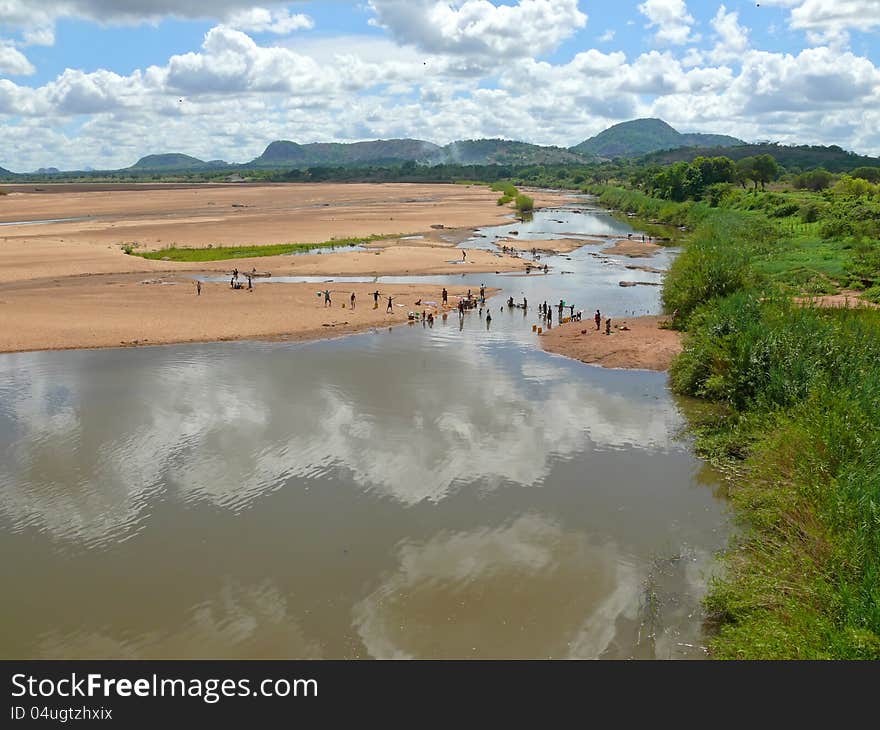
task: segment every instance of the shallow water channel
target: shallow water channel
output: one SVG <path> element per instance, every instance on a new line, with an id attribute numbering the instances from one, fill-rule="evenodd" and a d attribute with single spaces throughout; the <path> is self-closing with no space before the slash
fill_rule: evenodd
<path id="1" fill-rule="evenodd" d="M 619 287 L 619 280 L 659 281 L 659 275 L 625 268 L 632 260 L 599 257 L 593 244 L 567 256 L 544 257 L 551 274 L 432 277 L 439 281 L 503 287 L 493 300 L 491 326 L 476 313 L 423 327 L 422 323 L 317 343 L 253 342 L 0 355 L 0 503 L 1 657 L 459 658 L 700 657 L 705 636 L 700 601 L 713 558 L 728 532 L 719 480 L 680 437 L 685 404 L 669 394 L 664 374 L 605 370 L 541 352 L 532 333 L 539 301 L 565 299 L 590 312 L 597 307 L 615 315 L 658 310 L 658 286 Z M 632 229 L 586 205 L 537 213 L 532 223 L 504 225 L 464 244 L 485 246 L 497 232 L 518 228 L 522 237 L 613 232 Z M 529 299 L 529 311 L 502 306 L 508 296 Z M 671 255 L 664 253 L 644 263 L 664 269 Z"/>

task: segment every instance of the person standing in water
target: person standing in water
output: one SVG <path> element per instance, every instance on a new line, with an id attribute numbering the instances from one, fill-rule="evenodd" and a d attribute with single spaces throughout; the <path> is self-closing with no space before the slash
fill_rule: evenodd
<path id="1" fill-rule="evenodd" d="M 354 292 L 352 292 L 350 299 L 350 306 L 352 310 L 355 310 L 356 296 Z"/>
<path id="2" fill-rule="evenodd" d="M 486 320 L 487 330 L 489 329 L 492 320 L 491 313 L 487 312 Z"/>
<path id="3" fill-rule="evenodd" d="M 448 303 L 448 292 L 446 288 L 444 287 L 442 291 L 442 301 L 443 305 L 447 305 Z"/>
<path id="4" fill-rule="evenodd" d="M 252 278 L 250 274 L 247 275 L 248 285 L 248 290 L 251 291 L 253 290 Z"/>
<path id="5" fill-rule="evenodd" d="M 594 316 L 594 320 L 596 325 L 596 330 L 599 331 L 601 327 L 601 314 L 599 309 L 597 309 Z"/>

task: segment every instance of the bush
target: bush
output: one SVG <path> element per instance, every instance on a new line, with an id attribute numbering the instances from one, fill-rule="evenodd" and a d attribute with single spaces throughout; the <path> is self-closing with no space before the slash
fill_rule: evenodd
<path id="1" fill-rule="evenodd" d="M 528 212 L 534 210 L 534 200 L 529 196 L 522 194 L 518 194 L 515 198 L 515 207 L 520 212 Z"/>
<path id="2" fill-rule="evenodd" d="M 810 202 L 801 206 L 798 213 L 802 222 L 807 223 L 812 223 L 818 221 L 821 215 L 823 209 L 817 202 Z"/>
<path id="3" fill-rule="evenodd" d="M 518 193 L 516 186 L 509 182 L 505 182 L 497 182 L 491 185 L 490 189 L 495 192 L 501 192 L 506 197 L 513 199 Z"/>
<path id="4" fill-rule="evenodd" d="M 745 287 L 753 276 L 748 262 L 750 249 L 760 250 L 761 246 L 769 240 L 771 233 L 766 225 L 762 225 L 751 216 L 733 211 L 716 210 L 703 219 L 687 247 L 674 261 L 666 278 L 662 295 L 664 309 L 668 312 L 679 311 L 679 321 L 684 322 L 697 308 L 715 298 L 727 296 Z"/>
<path id="5" fill-rule="evenodd" d="M 792 216 L 798 214 L 800 210 L 800 206 L 796 203 L 790 202 L 783 203 L 773 208 L 769 211 L 769 216 L 776 218 L 783 218 Z"/>
<path id="6" fill-rule="evenodd" d="M 509 195 L 503 195 L 497 199 L 497 206 L 502 206 L 506 205 L 510 203 L 512 199 Z"/>

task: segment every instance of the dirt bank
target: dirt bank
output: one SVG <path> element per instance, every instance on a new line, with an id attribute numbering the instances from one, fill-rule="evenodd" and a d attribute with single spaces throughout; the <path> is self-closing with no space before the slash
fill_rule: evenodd
<path id="1" fill-rule="evenodd" d="M 672 360 L 681 350 L 681 335 L 677 331 L 660 328 L 660 324 L 667 321 L 666 317 L 651 316 L 616 320 L 612 319 L 611 335 L 605 335 L 605 325 L 603 320 L 601 331 L 597 331 L 593 319 L 559 325 L 539 336 L 539 342 L 546 351 L 604 367 L 664 371 L 668 369 Z"/>
<path id="2" fill-rule="evenodd" d="M 662 246 L 655 244 L 633 239 L 618 239 L 613 244 L 602 249 L 602 253 L 613 255 L 620 255 L 637 258 L 648 257 L 653 256 Z"/>

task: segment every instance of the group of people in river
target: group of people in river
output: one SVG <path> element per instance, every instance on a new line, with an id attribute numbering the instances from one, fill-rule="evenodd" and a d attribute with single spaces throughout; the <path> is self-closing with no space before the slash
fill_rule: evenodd
<path id="1" fill-rule="evenodd" d="M 239 280 L 240 271 L 235 267 L 231 273 L 230 288 L 235 289 L 244 289 L 245 287 L 244 283 Z M 247 290 L 251 292 L 253 291 L 253 279 L 256 274 L 256 270 L 254 267 L 251 272 L 246 272 L 241 275 L 247 279 Z M 197 284 L 197 295 L 201 295 L 201 286 L 199 281 Z"/>

